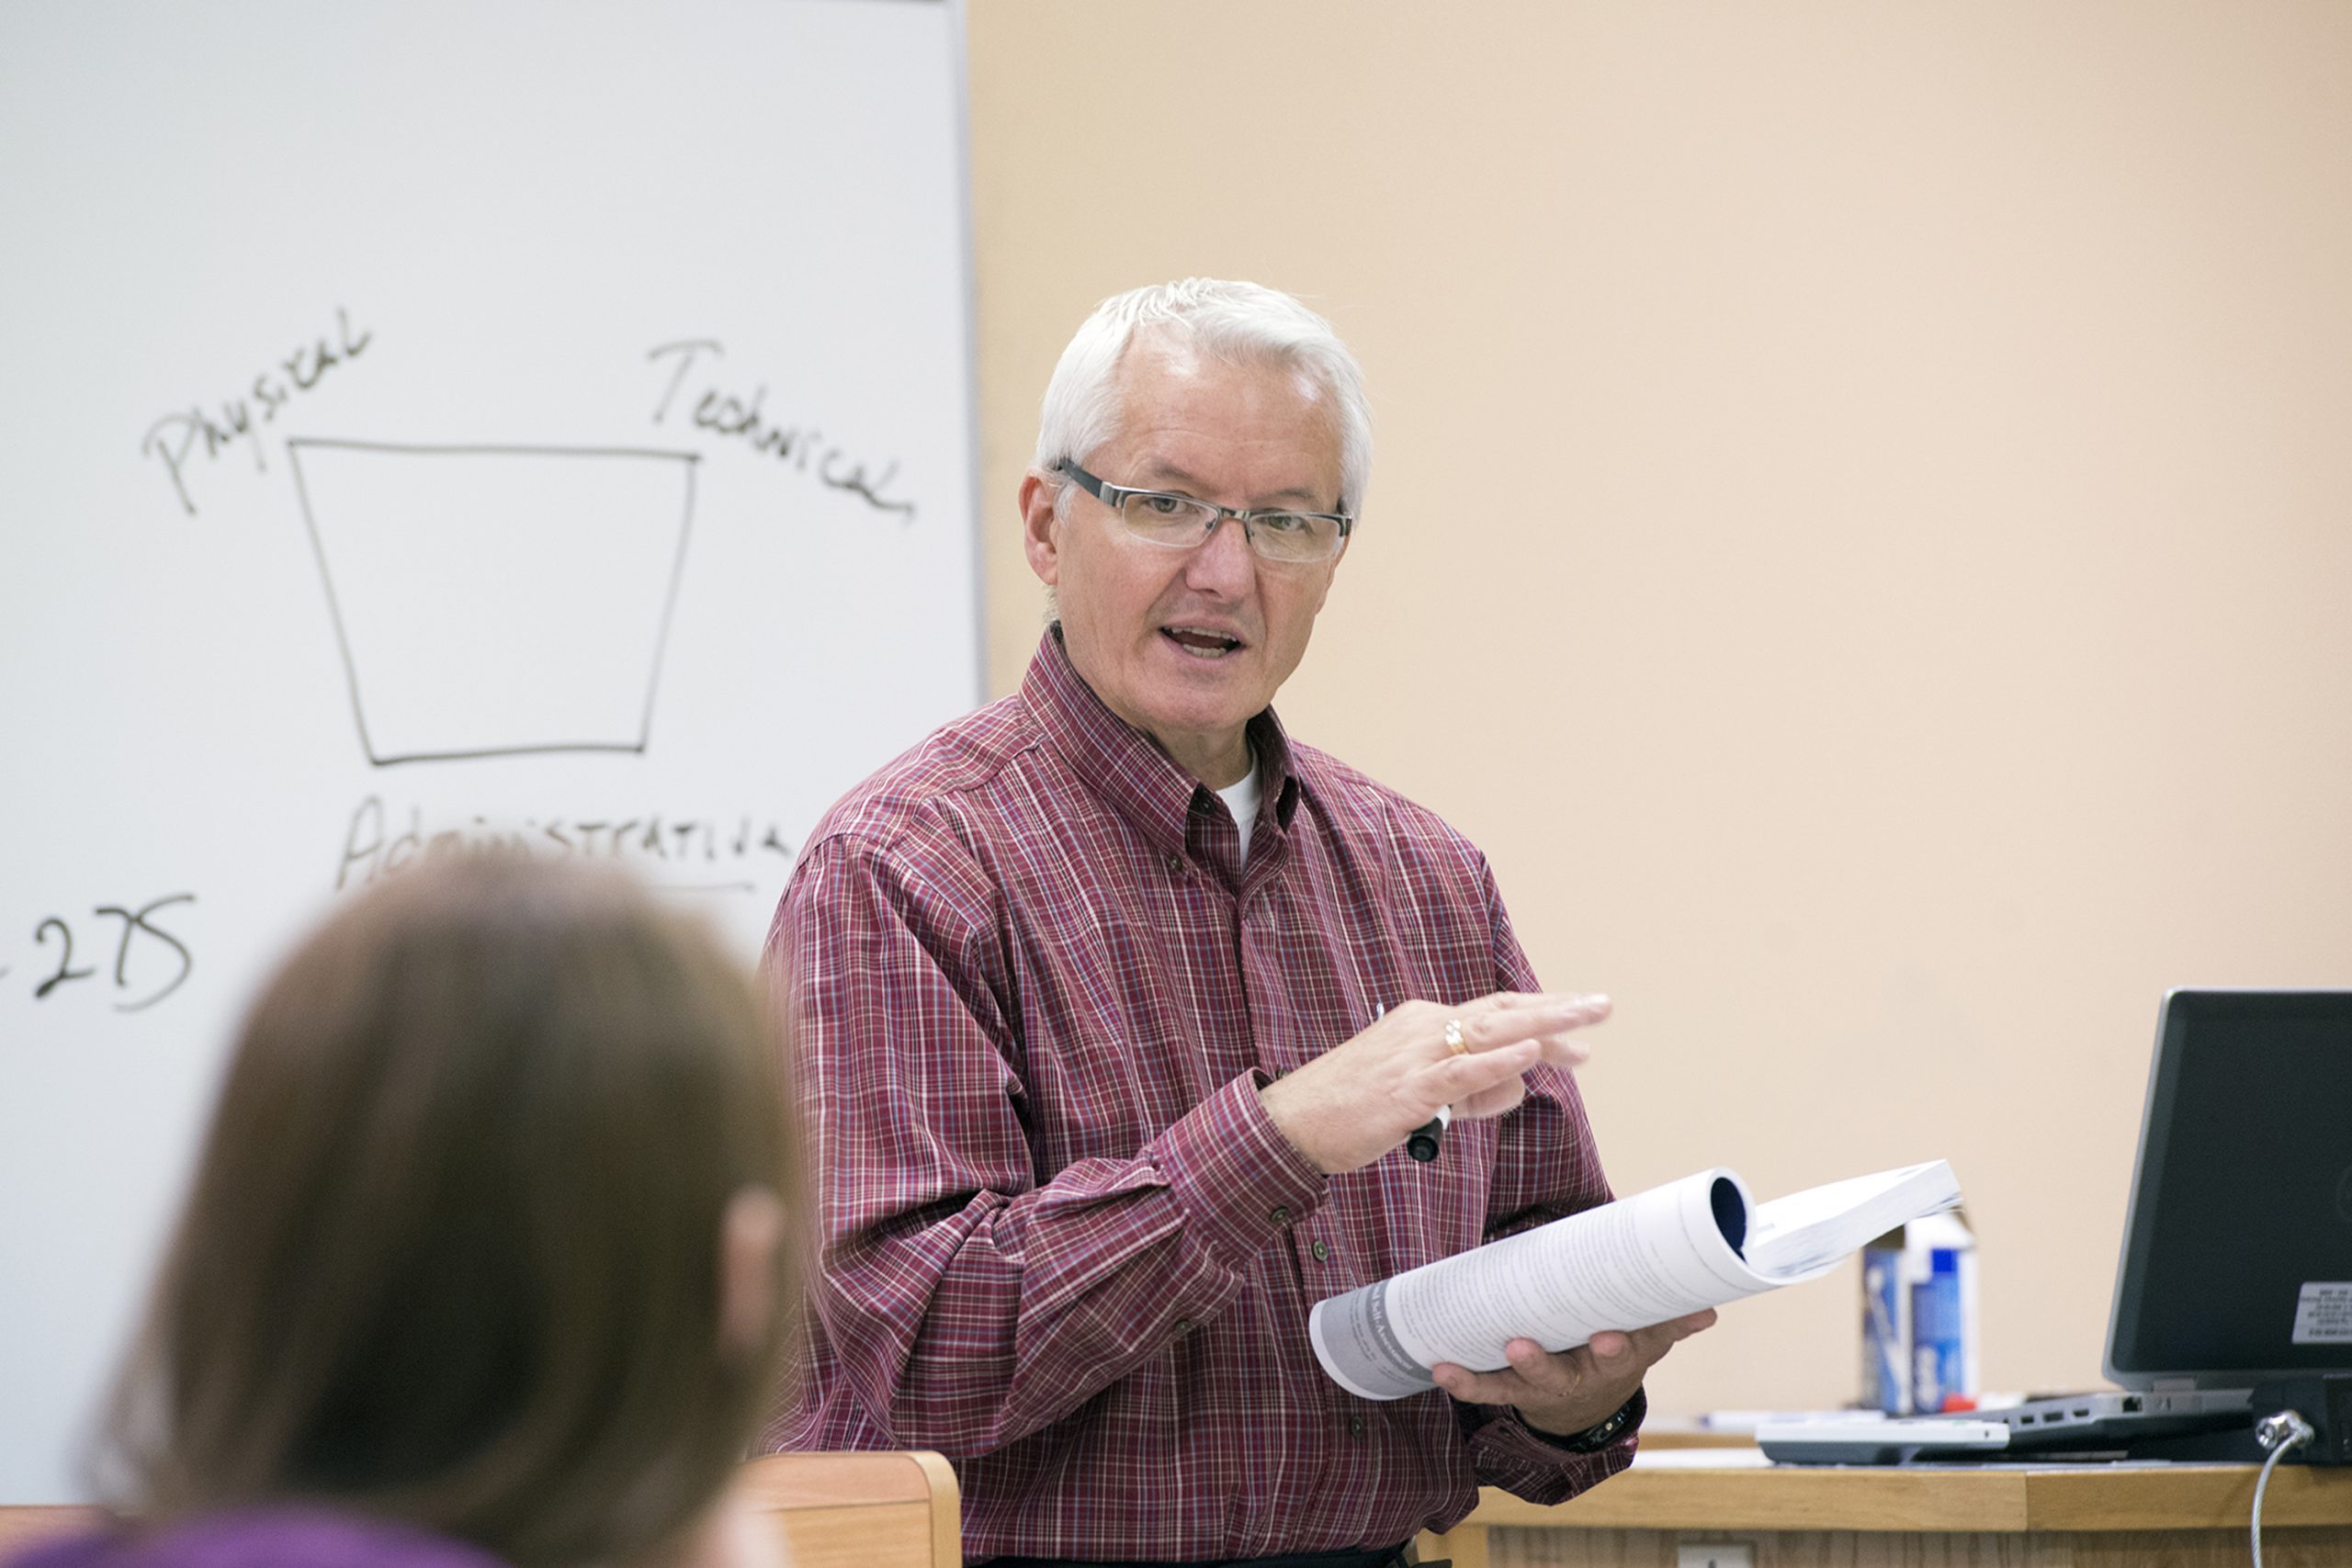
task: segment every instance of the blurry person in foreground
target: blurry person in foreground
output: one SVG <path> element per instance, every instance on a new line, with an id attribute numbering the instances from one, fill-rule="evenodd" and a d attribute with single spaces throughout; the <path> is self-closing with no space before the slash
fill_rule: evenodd
<path id="1" fill-rule="evenodd" d="M 771 1388 L 787 1286 L 787 1158 L 775 1048 L 748 978 L 701 927 L 675 919 L 620 875 L 512 860 L 421 867 L 342 908 L 285 962 L 245 1021 L 145 1325 L 130 1348 L 100 1452 L 98 1479 L 117 1520 L 108 1529 L 32 1549 L 17 1568 L 540 1568 L 593 1563 L 773 1568 L 781 1559 L 745 1506 L 720 1500 Z"/>

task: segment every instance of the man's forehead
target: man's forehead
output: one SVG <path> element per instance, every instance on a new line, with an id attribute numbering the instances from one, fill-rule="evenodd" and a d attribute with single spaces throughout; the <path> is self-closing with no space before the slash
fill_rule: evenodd
<path id="1" fill-rule="evenodd" d="M 1148 343 L 1139 332 L 1120 366 L 1120 420 L 1109 441 L 1134 467 L 1120 481 L 1193 491 L 1217 487 L 1235 477 L 1226 471 L 1237 458 L 1252 457 L 1262 503 L 1331 505 L 1340 479 L 1340 440 L 1336 408 L 1328 391 L 1309 371 L 1272 356 L 1231 359 L 1158 333 Z"/>

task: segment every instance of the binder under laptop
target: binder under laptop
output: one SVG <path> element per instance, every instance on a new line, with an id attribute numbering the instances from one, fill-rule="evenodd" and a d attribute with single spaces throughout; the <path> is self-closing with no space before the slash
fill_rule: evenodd
<path id="1" fill-rule="evenodd" d="M 1764 1423 L 1757 1436 L 1768 1457 L 1792 1461 L 1854 1462 L 2049 1455 L 2259 1460 L 2251 1427 L 2259 1416 L 2292 1404 L 2323 1427 L 2309 1459 L 2352 1459 L 2346 1411 L 2352 1403 L 2352 991 L 2176 990 L 2163 1000 L 2111 1311 L 2104 1371 L 2120 1389 L 1953 1416 Z"/>

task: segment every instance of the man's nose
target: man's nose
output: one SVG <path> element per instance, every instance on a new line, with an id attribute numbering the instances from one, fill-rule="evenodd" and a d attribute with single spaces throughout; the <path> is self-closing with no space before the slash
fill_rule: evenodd
<path id="1" fill-rule="evenodd" d="M 1257 559 L 1241 524 L 1234 518 L 1223 518 L 1193 551 L 1187 566 L 1186 580 L 1188 586 L 1227 598 L 1246 596 L 1254 583 Z"/>

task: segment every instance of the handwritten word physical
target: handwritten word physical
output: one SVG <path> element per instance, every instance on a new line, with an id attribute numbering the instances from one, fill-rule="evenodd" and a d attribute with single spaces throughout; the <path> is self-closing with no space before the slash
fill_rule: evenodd
<path id="1" fill-rule="evenodd" d="M 619 858 L 647 863 L 649 873 L 667 862 L 676 874 L 663 872 L 658 880 L 672 886 L 692 886 L 684 878 L 717 871 L 724 879 L 740 877 L 744 892 L 757 890 L 751 878 L 755 874 L 789 868 L 797 852 L 775 824 L 741 815 L 731 824 L 711 818 L 664 817 L 657 812 L 625 818 L 524 819 L 519 826 L 496 824 L 474 815 L 461 826 L 427 828 L 418 806 L 409 806 L 405 825 L 393 831 L 380 796 L 364 797 L 351 817 L 333 884 L 337 892 L 447 854 Z M 738 881 L 722 881 L 720 887 L 732 891 Z"/>
<path id="2" fill-rule="evenodd" d="M 89 921 L 97 924 L 99 936 L 115 935 L 110 983 L 119 998 L 114 1002 L 116 1011 L 141 1011 L 158 1003 L 180 987 L 193 971 L 193 959 L 187 945 L 156 920 L 159 912 L 176 905 L 194 903 L 194 894 L 175 892 L 135 907 L 108 904 L 93 906 Z M 95 963 L 77 963 L 75 927 L 62 916 L 52 914 L 40 919 L 31 930 L 31 946 L 38 956 L 28 994 L 35 1002 L 47 1002 L 63 987 L 97 979 L 101 972 Z M 136 999 L 120 999 L 119 995 L 153 983 L 153 967 L 142 963 L 141 978 L 135 983 L 132 974 L 133 954 L 155 950 L 158 944 L 170 950 L 176 962 L 176 973 Z M 119 931 L 109 932 L 105 921 L 120 920 Z M 13 973 L 13 967 L 0 970 L 0 978 Z"/>
<path id="3" fill-rule="evenodd" d="M 897 478 L 899 464 L 893 458 L 876 476 L 842 447 L 826 442 L 821 431 L 808 426 L 771 422 L 763 410 L 768 388 L 763 383 L 747 399 L 710 387 L 695 405 L 692 419 L 695 427 L 742 442 L 752 451 L 791 466 L 797 472 L 811 472 L 820 484 L 858 496 L 871 507 L 911 522 L 917 509 L 911 501 L 886 499 L 884 493 Z M 717 340 L 701 339 L 665 344 L 648 352 L 650 362 L 673 361 L 673 370 L 653 414 L 652 423 L 663 423 L 700 356 L 723 357 L 724 348 Z"/>
<path id="4" fill-rule="evenodd" d="M 323 334 L 311 344 L 300 346 L 252 379 L 248 392 L 209 406 L 196 404 L 160 418 L 149 428 L 141 444 L 141 456 L 160 460 L 186 513 L 194 517 L 198 511 L 187 485 L 187 469 L 196 457 L 213 461 L 242 440 L 251 450 L 257 471 L 266 468 L 257 426 L 273 422 L 278 411 L 300 393 L 308 393 L 336 366 L 357 357 L 372 342 L 372 332 L 353 333 L 345 310 L 337 308 L 337 333 L 333 341 Z"/>

